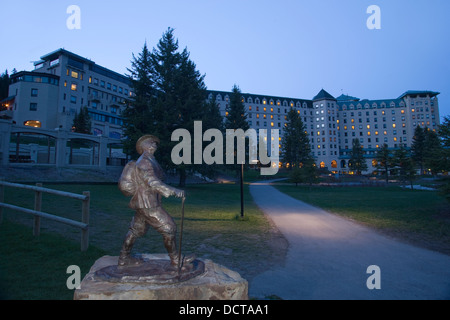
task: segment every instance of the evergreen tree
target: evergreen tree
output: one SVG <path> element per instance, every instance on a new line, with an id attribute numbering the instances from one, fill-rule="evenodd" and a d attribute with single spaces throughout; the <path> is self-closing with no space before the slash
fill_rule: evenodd
<path id="1" fill-rule="evenodd" d="M 438 134 L 442 141 L 444 149 L 445 148 L 450 148 L 450 116 L 446 116 L 444 119 L 444 121 L 439 127 Z"/>
<path id="2" fill-rule="evenodd" d="M 76 113 L 73 122 L 72 126 L 73 132 L 85 134 L 91 134 L 92 125 L 91 122 L 91 118 L 88 111 L 87 107 L 83 107 L 82 109 L 81 107 L 80 113 Z"/>
<path id="3" fill-rule="evenodd" d="M 413 189 L 413 183 L 415 176 L 415 170 L 413 161 L 410 154 L 406 148 L 402 144 L 399 149 L 394 152 L 392 164 L 399 169 L 398 171 L 401 181 L 409 181 L 412 189 Z"/>
<path id="4" fill-rule="evenodd" d="M 297 112 L 293 109 L 291 109 L 287 116 L 287 120 L 282 141 L 282 152 L 283 162 L 290 164 L 290 168 L 297 168 L 304 165 L 312 159 L 309 138 L 306 132 L 306 128 Z"/>
<path id="5" fill-rule="evenodd" d="M 232 92 L 230 97 L 230 101 L 226 109 L 226 117 L 224 125 L 224 130 L 235 130 L 242 129 L 244 132 L 251 128 L 247 120 L 247 114 L 243 100 L 242 94 L 240 88 L 235 84 L 232 89 Z M 241 164 L 238 164 L 237 158 L 237 154 L 235 151 L 234 160 L 234 165 L 229 166 L 238 173 L 240 172 L 241 168 Z M 246 138 L 245 144 L 246 146 L 245 153 L 245 157 L 248 158 L 248 139 Z M 244 165 L 245 169 L 248 167 Z M 226 141 L 226 137 L 224 140 Z"/>
<path id="6" fill-rule="evenodd" d="M 184 186 L 186 179 L 186 171 L 193 168 L 190 164 L 175 166 L 171 159 L 171 151 L 178 142 L 172 142 L 171 137 L 174 130 L 182 128 L 188 130 L 193 137 L 194 121 L 202 121 L 208 111 L 206 100 L 206 87 L 204 83 L 204 77 L 196 70 L 196 66 L 190 59 L 187 49 L 179 52 L 178 40 L 174 38 L 173 29 L 169 28 L 163 35 L 156 47 L 150 53 L 145 44 L 143 51 L 137 58 L 133 55 L 132 67 L 130 71 L 135 96 L 127 107 L 124 113 L 125 133 L 128 138 L 128 150 L 133 151 L 136 140 L 144 134 L 151 134 L 157 136 L 161 140 L 156 156 L 160 164 L 166 169 L 177 169 L 180 175 L 180 186 Z"/>
<path id="7" fill-rule="evenodd" d="M 146 42 L 141 52 L 137 57 L 133 54 L 131 64 L 131 69 L 128 69 L 133 95 L 127 103 L 126 107 L 122 113 L 124 121 L 124 136 L 127 138 L 123 141 L 125 152 L 135 158 L 139 157 L 135 148 L 137 140 L 142 136 L 150 132 L 153 124 L 150 116 L 151 114 L 150 109 L 152 100 L 154 96 L 153 82 L 151 78 L 152 71 L 150 61 L 150 54 Z"/>
<path id="8" fill-rule="evenodd" d="M 385 175 L 386 183 L 390 182 L 389 181 L 389 170 L 391 169 L 392 165 L 392 155 L 390 150 L 389 149 L 387 144 L 384 144 L 377 152 L 376 159 L 378 168 L 383 170 Z"/>
<path id="9" fill-rule="evenodd" d="M 450 171 L 450 116 L 446 116 L 443 123 L 439 126 L 438 135 L 441 140 L 442 146 L 442 152 L 441 161 L 442 161 L 441 165 L 444 171 Z"/>
<path id="10" fill-rule="evenodd" d="M 429 129 L 425 130 L 425 141 L 424 160 L 424 164 L 427 169 L 431 170 L 431 174 L 437 174 L 438 171 L 444 170 L 445 162 L 443 159 L 444 155 L 442 146 L 437 133 Z"/>
<path id="11" fill-rule="evenodd" d="M 0 76 L 0 101 L 7 98 L 8 97 L 10 81 L 10 76 L 9 78 L 8 70 L 7 70 L 2 74 Z"/>
<path id="12" fill-rule="evenodd" d="M 425 131 L 419 126 L 417 126 L 415 130 L 412 144 L 411 149 L 412 155 L 411 153 L 412 158 L 420 168 L 420 172 L 422 175 L 424 171 L 425 151 Z"/>
<path id="13" fill-rule="evenodd" d="M 349 164 L 350 169 L 357 172 L 358 175 L 361 175 L 362 172 L 367 170 L 368 168 L 366 161 L 365 161 L 363 149 L 358 139 L 353 139 L 352 144 L 352 149 L 350 153 L 350 157 Z"/>
<path id="14" fill-rule="evenodd" d="M 226 109 L 227 115 L 225 121 L 225 129 L 241 129 L 245 131 L 249 129 L 250 127 L 247 120 L 247 114 L 243 100 L 242 94 L 240 88 L 235 84 L 232 89 L 232 93 L 230 98 L 230 102 Z"/>

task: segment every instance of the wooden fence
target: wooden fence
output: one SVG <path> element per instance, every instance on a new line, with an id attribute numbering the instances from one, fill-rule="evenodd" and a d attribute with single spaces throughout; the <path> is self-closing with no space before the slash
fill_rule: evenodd
<path id="1" fill-rule="evenodd" d="M 90 191 L 85 191 L 82 195 L 45 188 L 43 188 L 41 183 L 36 184 L 36 186 L 26 185 L 7 182 L 0 180 L 0 224 L 2 221 L 3 208 L 14 210 L 29 214 L 34 215 L 33 236 L 39 236 L 40 232 L 40 219 L 44 218 L 75 227 L 80 228 L 81 230 L 81 251 L 87 251 L 89 244 L 89 225 L 90 203 Z M 42 203 L 42 192 L 75 199 L 82 201 L 82 213 L 81 222 L 72 220 L 47 213 L 41 211 Z M 35 192 L 34 210 L 29 209 L 5 203 L 4 194 L 4 187 L 10 187 L 31 190 Z"/>

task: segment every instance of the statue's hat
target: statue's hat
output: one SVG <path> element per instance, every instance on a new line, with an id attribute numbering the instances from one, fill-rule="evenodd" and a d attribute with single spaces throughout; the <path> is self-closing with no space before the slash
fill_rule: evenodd
<path id="1" fill-rule="evenodd" d="M 142 145 L 144 142 L 145 141 L 150 140 L 154 141 L 158 144 L 160 144 L 160 140 L 156 136 L 150 135 L 145 135 L 138 139 L 138 140 L 136 144 L 136 149 L 139 154 L 143 154 L 144 150 L 143 151 Z"/>

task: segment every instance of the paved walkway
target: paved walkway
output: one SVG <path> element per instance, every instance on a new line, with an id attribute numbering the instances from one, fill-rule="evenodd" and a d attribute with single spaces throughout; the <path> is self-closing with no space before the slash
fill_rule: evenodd
<path id="1" fill-rule="evenodd" d="M 263 298 L 270 295 L 276 295 L 286 300 L 321 299 L 385 299 L 389 300 L 400 299 L 404 300 L 419 299 L 450 299 L 450 256 L 416 247 L 393 240 L 367 228 L 287 196 L 266 183 L 255 183 L 250 186 L 251 193 L 256 203 L 273 221 L 289 242 L 289 248 L 284 264 L 263 273 L 254 278 L 249 285 L 249 293 L 251 297 Z M 367 274 L 367 268 L 372 265 L 379 265 L 381 289 L 368 290 L 366 283 L 371 274 Z"/>

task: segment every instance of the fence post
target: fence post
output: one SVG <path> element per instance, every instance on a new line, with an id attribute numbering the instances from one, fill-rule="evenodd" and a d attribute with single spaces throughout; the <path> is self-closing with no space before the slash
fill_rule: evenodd
<path id="1" fill-rule="evenodd" d="M 42 192 L 40 191 L 35 191 L 35 199 L 34 210 L 40 212 L 42 208 Z M 38 216 L 34 216 L 34 220 L 33 233 L 34 236 L 39 236 L 40 234 L 40 217 Z M 43 186 L 42 183 L 36 183 L 37 188 L 38 187 L 42 187 Z"/>
<path id="2" fill-rule="evenodd" d="M 1 183 L 0 186 L 0 202 L 4 202 L 4 187 Z M 0 207 L 0 224 L 2 223 L 3 217 L 3 207 Z M 4 180 L 1 176 L 0 178 L 0 182 L 4 181 Z"/>
<path id="3" fill-rule="evenodd" d="M 82 222 L 88 225 L 89 225 L 90 204 L 90 192 L 88 191 L 84 191 L 83 194 L 86 198 L 82 203 Z M 82 229 L 81 247 L 81 251 L 85 251 L 88 249 L 89 243 L 89 228 L 85 228 L 87 229 Z"/>

